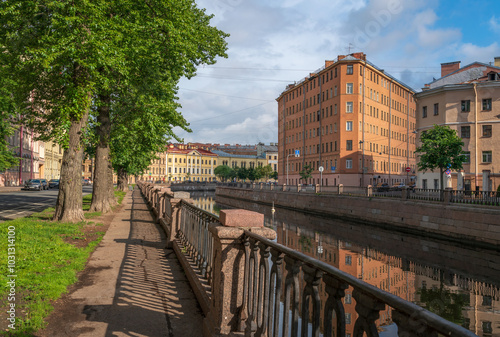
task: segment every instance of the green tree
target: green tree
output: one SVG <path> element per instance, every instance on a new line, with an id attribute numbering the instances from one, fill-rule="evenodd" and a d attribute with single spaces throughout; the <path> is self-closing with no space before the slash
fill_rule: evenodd
<path id="1" fill-rule="evenodd" d="M 226 165 L 219 165 L 214 169 L 214 173 L 216 177 L 217 177 L 222 181 L 226 181 L 231 179 L 234 177 L 235 173 L 233 169 Z"/>
<path id="2" fill-rule="evenodd" d="M 277 171 L 273 171 L 270 176 L 271 179 L 273 179 L 277 180 L 278 178 L 278 173 Z"/>
<path id="3" fill-rule="evenodd" d="M 253 182 L 253 181 L 258 180 L 262 178 L 262 174 L 260 170 L 255 168 L 249 168 L 247 171 L 247 176 L 249 180 Z"/>
<path id="4" fill-rule="evenodd" d="M 193 77 L 197 66 L 203 63 L 212 64 L 217 56 L 225 56 L 226 44 L 224 38 L 228 35 L 209 25 L 210 17 L 190 0 L 143 2 L 124 0 L 107 1 L 103 0 L 83 0 L 76 3 L 56 0 L 11 0 L 0 2 L 0 47 L 0 63 L 7 78 L 13 80 L 6 89 L 12 93 L 16 106 L 24 118 L 24 122 L 38 134 L 41 140 L 54 140 L 65 147 L 61 171 L 61 181 L 54 219 L 65 221 L 78 221 L 83 219 L 81 187 L 81 165 L 83 157 L 83 137 L 90 112 L 96 112 L 97 137 L 95 181 L 93 199 L 98 203 L 107 198 L 111 200 L 109 150 L 113 109 L 112 104 L 122 98 L 119 94 L 129 87 L 160 100 L 166 97 L 171 101 L 171 95 L 162 95 L 176 90 L 177 83 L 182 76 Z"/>
<path id="5" fill-rule="evenodd" d="M 312 176 L 312 167 L 309 165 L 304 165 L 303 169 L 299 172 L 299 176 L 300 175 L 302 180 L 307 181 L 307 179 L 311 178 Z"/>
<path id="6" fill-rule="evenodd" d="M 432 129 L 422 133 L 420 137 L 420 145 L 415 152 L 419 158 L 418 169 L 424 172 L 428 170 L 435 171 L 433 170 L 439 169 L 440 175 L 440 183 L 441 189 L 444 189 L 443 182 L 443 174 L 446 169 L 455 170 L 459 170 L 463 168 L 463 163 L 466 159 L 463 149 L 464 144 L 456 131 L 447 126 L 434 125 Z"/>
<path id="7" fill-rule="evenodd" d="M 120 67 L 101 68 L 100 73 L 108 79 L 100 88 L 97 101 L 97 116 L 99 141 L 96 156 L 96 176 L 104 178 L 95 180 L 91 211 L 104 211 L 103 207 L 114 201 L 112 192 L 111 167 L 109 159 L 120 155 L 116 153 L 110 155 L 110 133 L 116 120 L 115 104 L 120 104 L 122 100 L 133 103 L 134 108 L 126 113 L 134 113 L 155 126 L 141 130 L 150 134 L 148 140 L 156 139 L 158 145 L 164 145 L 172 138 L 179 140 L 171 130 L 177 125 L 188 132 L 187 123 L 177 110 L 181 107 L 176 102 L 177 84 L 181 77 L 193 77 L 199 64 L 214 64 L 217 56 L 226 57 L 226 49 L 225 34 L 209 24 L 211 17 L 207 15 L 190 0 L 145 2 L 141 3 L 122 0 L 117 2 L 123 6 L 117 26 L 120 33 L 117 45 L 123 61 Z M 157 150 L 157 146 L 148 141 L 149 152 Z M 116 15 L 115 8 L 111 7 L 110 15 Z"/>
<path id="8" fill-rule="evenodd" d="M 248 179 L 248 170 L 245 168 L 241 167 L 237 167 L 233 170 L 235 170 L 236 176 L 239 180 L 243 180 Z"/>
<path id="9" fill-rule="evenodd" d="M 265 178 L 266 180 L 267 181 L 273 172 L 271 165 L 268 165 L 261 167 L 257 169 L 259 172 L 260 176 Z"/>

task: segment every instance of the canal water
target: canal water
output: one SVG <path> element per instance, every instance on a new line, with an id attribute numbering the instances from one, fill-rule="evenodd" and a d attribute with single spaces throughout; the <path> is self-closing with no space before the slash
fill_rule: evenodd
<path id="1" fill-rule="evenodd" d="M 248 202 L 239 202 L 243 208 L 265 214 L 265 225 L 277 231 L 277 242 L 325 262 L 366 282 L 425 308 L 448 320 L 465 327 L 479 336 L 486 337 L 500 337 L 500 253 L 479 249 L 474 249 L 426 238 L 359 225 L 277 208 L 273 216 L 270 207 Z M 215 214 L 221 209 L 231 208 L 221 203 L 222 199 L 216 200 L 214 193 L 192 193 L 197 206 Z M 344 301 L 346 317 L 346 337 L 352 336 L 356 314 L 352 297 L 351 289 L 347 289 Z M 378 326 L 381 336 L 396 336 L 395 328 L 391 318 L 391 309 L 387 307 L 380 315 Z"/>

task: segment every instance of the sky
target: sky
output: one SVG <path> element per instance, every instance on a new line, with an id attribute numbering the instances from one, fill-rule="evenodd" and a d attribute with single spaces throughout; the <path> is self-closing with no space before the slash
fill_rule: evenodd
<path id="1" fill-rule="evenodd" d="M 368 60 L 417 91 L 425 84 L 440 76 L 440 63 L 460 61 L 462 66 L 478 61 L 485 63 L 493 62 L 495 56 L 500 56 L 500 0 L 492 0 L 279 0 L 195 0 L 198 7 L 205 8 L 207 14 L 214 14 L 210 24 L 229 34 L 227 58 L 218 58 L 216 64 L 200 66 L 194 78 L 180 80 L 178 94 L 182 115 L 189 121 L 192 134 L 176 128 L 175 133 L 186 142 L 241 144 L 273 143 L 278 141 L 278 113 L 276 100 L 285 89 L 286 85 L 300 80 L 324 65 L 325 60 L 335 60 L 337 56 L 355 52 L 365 52 Z"/>

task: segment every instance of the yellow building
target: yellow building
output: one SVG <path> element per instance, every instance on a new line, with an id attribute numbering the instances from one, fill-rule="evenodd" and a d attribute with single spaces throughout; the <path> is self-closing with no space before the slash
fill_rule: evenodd
<path id="1" fill-rule="evenodd" d="M 165 170 L 165 180 L 161 179 L 163 181 L 215 181 L 214 169 L 217 167 L 217 155 L 210 151 L 202 149 L 194 145 L 178 144 L 170 144 L 167 149 L 166 154 L 166 163 L 163 167 Z"/>
<path id="2" fill-rule="evenodd" d="M 61 167 L 64 149 L 58 144 L 52 141 L 48 141 L 50 142 L 45 142 L 45 169 L 44 178 L 48 180 L 55 179 L 60 179 Z"/>

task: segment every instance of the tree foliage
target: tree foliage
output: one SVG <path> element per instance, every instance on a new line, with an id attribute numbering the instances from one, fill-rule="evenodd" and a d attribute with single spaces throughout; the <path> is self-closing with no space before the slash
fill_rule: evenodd
<path id="1" fill-rule="evenodd" d="M 434 125 L 432 129 L 422 133 L 420 137 L 420 145 L 415 152 L 419 158 L 418 169 L 424 172 L 428 170 L 435 171 L 433 170 L 439 169 L 440 175 L 440 184 L 442 190 L 443 188 L 443 173 L 446 169 L 455 170 L 459 170 L 463 168 L 463 163 L 467 160 L 463 150 L 464 143 L 458 135 L 456 131 L 447 126 Z"/>
<path id="2" fill-rule="evenodd" d="M 216 177 L 220 179 L 222 181 L 232 180 L 232 177 L 233 179 L 235 175 L 235 171 L 233 169 L 226 165 L 219 165 L 214 169 L 214 173 Z"/>
<path id="3" fill-rule="evenodd" d="M 313 178 L 312 177 L 312 167 L 309 165 L 304 165 L 302 170 L 299 172 L 299 176 L 300 174 L 302 180 L 307 181 L 307 179 Z"/>
<path id="4" fill-rule="evenodd" d="M 7 87 L 26 124 L 36 132 L 41 140 L 53 140 L 66 147 L 61 170 L 61 182 L 56 210 L 56 219 L 73 221 L 82 219 L 81 202 L 78 173 L 81 166 L 83 139 L 89 113 L 110 113 L 111 120 L 124 122 L 106 134 L 100 133 L 99 141 L 101 145 L 110 147 L 111 137 L 121 132 L 134 135 L 131 140 L 135 146 L 126 149 L 115 143 L 112 157 L 116 162 L 116 166 L 131 172 L 140 171 L 149 154 L 143 156 L 142 152 L 155 153 L 157 147 L 173 136 L 172 128 L 176 126 L 187 127 L 187 123 L 177 111 L 179 107 L 175 102 L 178 80 L 184 76 L 189 78 L 195 75 L 197 66 L 201 64 L 213 64 L 218 56 L 226 57 L 226 34 L 209 24 L 211 18 L 191 0 L 166 1 L 100 0 L 84 0 L 76 2 L 53 0 L 11 0 L 0 2 L 0 64 L 6 77 L 12 80 Z M 128 116 L 122 121 L 119 116 L 126 104 L 136 116 Z M 63 215 L 66 206 L 71 209 Z M 117 142 L 124 139 L 119 136 Z M 144 120 L 138 121 L 140 115 Z"/>

